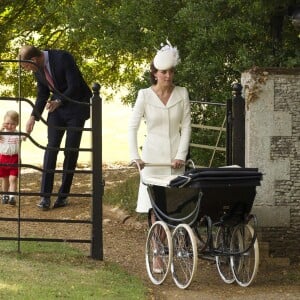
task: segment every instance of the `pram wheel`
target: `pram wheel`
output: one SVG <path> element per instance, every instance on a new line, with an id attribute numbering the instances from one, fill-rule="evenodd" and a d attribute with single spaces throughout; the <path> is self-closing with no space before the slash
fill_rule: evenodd
<path id="1" fill-rule="evenodd" d="M 166 223 L 161 221 L 156 221 L 151 227 L 148 233 L 146 244 L 146 254 L 145 256 L 147 273 L 152 283 L 157 285 L 162 284 L 166 277 L 169 269 L 173 251 L 172 250 L 172 239 L 170 231 Z"/>
<path id="2" fill-rule="evenodd" d="M 179 288 L 183 289 L 187 288 L 190 284 L 196 271 L 197 267 L 198 256 L 197 251 L 197 242 L 193 231 L 189 225 L 185 224 L 179 224 L 174 230 L 172 235 L 173 247 L 173 257 L 171 265 L 171 269 L 172 277 L 175 283 Z"/>
<path id="3" fill-rule="evenodd" d="M 254 236 L 254 230 L 252 226 L 248 224 L 239 224 L 234 230 L 232 235 L 230 249 L 231 247 L 231 252 L 235 253 L 239 252 L 241 254 L 236 254 L 231 256 L 231 264 L 233 273 L 236 280 L 239 285 L 243 287 L 248 287 L 254 279 L 258 270 L 259 260 L 259 253 L 258 242 L 256 236 Z"/>
<path id="4" fill-rule="evenodd" d="M 220 226 L 217 231 L 215 241 L 215 248 L 217 252 L 218 252 L 223 255 L 216 256 L 216 265 L 220 276 L 224 282 L 230 284 L 234 282 L 235 278 L 232 271 L 230 257 L 229 255 L 225 255 L 230 253 L 230 246 L 233 229 L 233 227 L 228 227 Z"/>

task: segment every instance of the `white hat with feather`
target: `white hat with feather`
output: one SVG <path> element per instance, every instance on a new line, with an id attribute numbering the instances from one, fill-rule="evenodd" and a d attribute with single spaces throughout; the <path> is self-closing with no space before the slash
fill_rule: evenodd
<path id="1" fill-rule="evenodd" d="M 167 44 L 165 45 L 161 44 L 162 48 L 158 50 L 155 56 L 153 61 L 154 67 L 158 70 L 167 70 L 176 67 L 180 62 L 179 51 L 178 53 L 177 47 L 173 47 L 170 42 L 166 39 Z"/>

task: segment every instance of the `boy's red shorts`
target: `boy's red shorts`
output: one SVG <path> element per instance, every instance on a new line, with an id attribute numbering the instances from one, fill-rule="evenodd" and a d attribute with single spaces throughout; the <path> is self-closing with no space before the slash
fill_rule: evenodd
<path id="1" fill-rule="evenodd" d="M 18 167 L 12 167 L 8 165 L 9 166 L 0 166 L 0 177 L 4 177 L 15 176 L 17 177 L 19 172 Z M 18 164 L 18 154 L 12 155 L 6 155 L 0 154 L 0 164 Z"/>

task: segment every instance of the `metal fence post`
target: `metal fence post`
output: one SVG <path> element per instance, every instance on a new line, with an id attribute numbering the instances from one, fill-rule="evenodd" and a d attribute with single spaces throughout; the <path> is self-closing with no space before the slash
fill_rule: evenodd
<path id="1" fill-rule="evenodd" d="M 226 164 L 228 165 L 232 165 L 232 99 L 228 99 L 226 103 Z"/>
<path id="2" fill-rule="evenodd" d="M 234 83 L 232 86 L 233 99 L 232 102 L 232 116 L 233 114 L 232 123 L 232 163 L 240 166 L 245 168 L 245 99 L 241 96 L 242 89 L 242 85 L 238 83 Z"/>
<path id="3" fill-rule="evenodd" d="M 102 198 L 104 190 L 104 183 L 102 179 L 102 100 L 99 94 L 100 89 L 100 85 L 98 83 L 94 83 L 92 87 L 93 95 L 91 100 L 92 104 L 92 168 L 93 172 L 92 179 L 92 189 L 93 187 L 92 196 L 92 235 L 91 254 L 91 258 L 99 260 L 103 260 L 103 243 L 102 220 L 103 215 L 102 206 Z"/>

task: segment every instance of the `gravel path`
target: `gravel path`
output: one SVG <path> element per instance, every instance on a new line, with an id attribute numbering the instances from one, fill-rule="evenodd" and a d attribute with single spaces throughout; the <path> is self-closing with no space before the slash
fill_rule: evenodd
<path id="1" fill-rule="evenodd" d="M 143 279 L 151 294 L 150 299 L 192 299 L 210 300 L 213 299 L 253 299 L 258 300 L 291 299 L 300 300 L 300 269 L 299 265 L 292 265 L 288 267 L 283 267 L 267 265 L 261 265 L 255 280 L 250 286 L 245 288 L 241 287 L 236 284 L 227 284 L 223 282 L 219 275 L 215 264 L 204 260 L 199 260 L 197 273 L 192 283 L 188 289 L 182 290 L 175 286 L 170 275 L 168 275 L 167 279 L 161 286 L 156 286 L 151 283 L 146 272 L 144 257 L 144 248 L 146 240 L 147 228 L 147 224 L 138 222 L 131 218 L 128 218 L 124 225 L 122 222 L 126 214 L 116 210 L 106 207 L 104 210 L 105 217 L 104 230 L 104 251 L 105 259 L 119 263 L 130 273 L 138 276 Z"/>
<path id="2" fill-rule="evenodd" d="M 254 282 L 248 288 L 243 288 L 235 284 L 228 285 L 221 280 L 214 263 L 203 260 L 199 260 L 198 270 L 192 283 L 188 289 L 182 290 L 176 287 L 170 275 L 161 286 L 156 286 L 151 283 L 146 272 L 144 256 L 144 250 L 148 228 L 146 222 L 139 222 L 133 217 L 129 217 L 124 211 L 107 206 L 103 206 L 103 213 L 104 261 L 109 261 L 120 264 L 129 273 L 140 277 L 149 290 L 149 299 L 168 299 L 172 300 L 183 299 L 199 299 L 203 300 L 210 299 L 240 299 L 244 300 L 251 299 L 259 300 L 294 299 L 300 299 L 300 265 L 294 265 L 283 267 L 263 264 L 260 268 Z M 90 218 L 91 208 L 88 199 L 72 199 L 69 206 L 64 208 L 41 213 L 36 206 L 38 199 L 26 196 L 22 201 L 21 217 L 63 218 L 80 219 Z M 69 238 L 89 237 L 91 229 L 87 226 L 74 227 L 71 223 L 71 226 L 60 226 L 60 233 Z M 52 231 L 46 225 L 43 233 L 41 226 L 35 224 L 25 223 L 22 231 L 33 236 L 37 231 L 44 236 L 57 236 L 59 223 L 54 226 Z M 29 190 L 39 190 L 39 174 L 30 174 L 23 177 L 22 184 Z M 90 189 L 90 181 L 85 175 L 73 185 L 74 192 L 82 192 L 83 188 Z M 121 172 L 116 169 L 110 174 L 106 173 L 106 185 L 119 179 L 123 176 L 127 176 L 127 172 Z M 9 207 L 0 204 L 0 216 L 17 216 L 17 207 Z M 9 230 L 9 224 L 2 222 L 0 228 Z M 15 227 L 10 229 L 16 231 Z"/>

